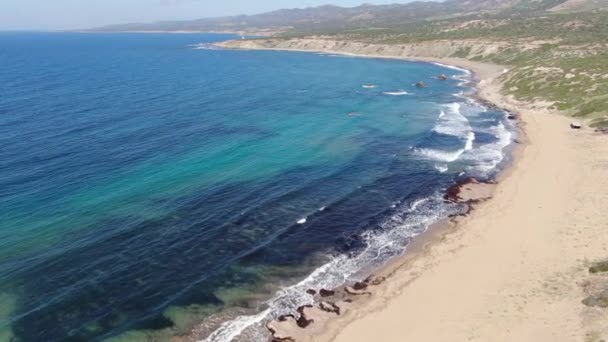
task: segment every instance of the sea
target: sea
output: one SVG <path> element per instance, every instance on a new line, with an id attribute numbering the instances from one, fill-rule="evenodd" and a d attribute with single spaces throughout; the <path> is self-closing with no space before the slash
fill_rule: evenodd
<path id="1" fill-rule="evenodd" d="M 466 176 L 490 181 L 508 165 L 516 131 L 504 111 L 475 101 L 475 84 L 469 71 L 439 64 L 297 52 L 225 50 L 213 47 L 212 43 L 241 37 L 222 34 L 131 34 L 0 32 L 0 341 L 163 341 L 196 333 L 200 342 L 267 341 L 266 321 L 313 301 L 306 289 L 332 288 L 361 279 L 407 249 L 408 243 L 434 223 L 464 210 L 461 205 L 445 203 L 443 195 L 448 187 Z M 420 80 L 427 84 L 423 89 L 415 86 Z M 445 73 L 447 81 L 435 78 Z"/>

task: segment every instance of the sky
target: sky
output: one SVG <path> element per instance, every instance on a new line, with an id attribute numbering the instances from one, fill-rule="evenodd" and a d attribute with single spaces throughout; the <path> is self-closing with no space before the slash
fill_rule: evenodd
<path id="1" fill-rule="evenodd" d="M 363 2 L 373 4 L 404 3 L 412 0 L 0 0 L 0 30 L 52 30 L 83 29 L 112 24 L 138 22 L 149 22 L 165 20 L 182 20 L 241 14 L 254 14 L 284 8 L 298 8 L 328 4 L 343 6 L 357 6 Z"/>

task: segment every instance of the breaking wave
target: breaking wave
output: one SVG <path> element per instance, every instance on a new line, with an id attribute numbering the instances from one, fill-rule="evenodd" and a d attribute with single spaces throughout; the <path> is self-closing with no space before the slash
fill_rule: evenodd
<path id="1" fill-rule="evenodd" d="M 499 164 L 503 161 L 506 156 L 504 150 L 513 140 L 513 132 L 505 127 L 505 123 L 501 122 L 487 130 L 496 137 L 497 141 L 493 143 L 482 145 L 477 148 L 473 151 L 464 155 L 462 159 L 471 164 L 467 166 L 467 171 L 478 176 L 487 176 L 489 173 L 494 171 Z"/>
<path id="2" fill-rule="evenodd" d="M 461 210 L 458 205 L 445 203 L 440 193 L 436 193 L 431 196 L 403 204 L 392 204 L 392 214 L 378 224 L 378 229 L 367 231 L 361 235 L 366 246 L 355 255 L 331 254 L 327 263 L 319 267 L 306 278 L 295 285 L 283 288 L 272 298 L 265 303 L 265 310 L 255 315 L 240 316 L 223 324 L 202 342 L 227 342 L 237 338 L 247 340 L 263 340 L 268 337 L 264 324 L 282 314 L 294 312 L 300 306 L 313 303 L 313 297 L 305 292 L 312 288 L 336 288 L 349 281 L 360 281 L 364 270 L 382 265 L 391 258 L 403 253 L 412 238 L 422 233 L 431 225 Z M 464 103 L 455 102 L 444 105 L 432 130 L 433 133 L 459 139 L 461 148 L 451 150 L 419 146 L 412 149 L 414 154 L 436 162 L 435 169 L 443 174 L 450 170 L 450 163 L 460 160 L 466 163 L 465 170 L 472 175 L 487 175 L 495 169 L 505 157 L 504 150 L 512 141 L 513 134 L 502 121 L 495 125 L 485 129 L 474 129 L 467 116 L 476 116 L 487 109 L 463 94 L 457 94 L 456 98 L 465 98 Z M 490 134 L 496 138 L 495 142 L 475 144 L 477 132 Z M 437 63 L 437 65 L 464 72 L 460 77 L 467 77 L 472 74 L 467 70 Z M 404 90 L 397 92 L 383 92 L 387 95 L 408 95 Z M 376 85 L 366 84 L 363 88 L 373 89 Z M 301 219 L 298 224 L 306 223 L 305 219 Z M 318 210 L 324 212 L 325 206 Z"/>
<path id="3" fill-rule="evenodd" d="M 425 148 L 415 148 L 415 153 L 419 155 L 435 161 L 449 163 L 458 160 L 461 155 L 465 152 L 465 148 L 454 151 L 447 151 L 435 149 Z"/>
<path id="4" fill-rule="evenodd" d="M 472 132 L 472 128 L 467 118 L 460 111 L 461 107 L 460 103 L 445 104 L 446 110 L 442 110 L 437 122 L 437 123 L 433 129 L 433 131 L 440 134 L 449 135 L 457 137 L 469 139 Z"/>
<path id="5" fill-rule="evenodd" d="M 406 91 L 402 90 L 398 91 L 390 92 L 384 92 L 382 93 L 386 95 L 397 96 L 402 96 L 411 94 Z"/>
<path id="6" fill-rule="evenodd" d="M 241 335 L 246 335 L 247 340 L 262 340 L 268 336 L 263 334 L 263 324 L 283 314 L 295 311 L 298 307 L 313 303 L 313 296 L 305 292 L 309 288 L 335 288 L 349 281 L 360 281 L 365 276 L 360 273 L 363 268 L 376 267 L 382 265 L 390 259 L 404 252 L 409 241 L 414 237 L 422 233 L 431 225 L 461 210 L 457 205 L 444 203 L 442 196 L 437 193 L 429 197 L 416 200 L 395 210 L 393 214 L 381 222 L 378 230 L 365 232 L 362 237 L 366 244 L 365 248 L 356 255 L 351 257 L 344 255 L 332 255 L 329 262 L 318 268 L 308 277 L 295 285 L 284 288 L 277 293 L 275 297 L 266 302 L 267 309 L 260 313 L 248 316 L 240 316 L 230 321 L 225 323 L 202 342 L 228 342 Z"/>

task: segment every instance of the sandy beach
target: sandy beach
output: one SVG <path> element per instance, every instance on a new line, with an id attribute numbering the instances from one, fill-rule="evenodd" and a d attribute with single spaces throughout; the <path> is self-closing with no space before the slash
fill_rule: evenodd
<path id="1" fill-rule="evenodd" d="M 457 65 L 473 70 L 480 79 L 480 96 L 499 106 L 520 114 L 524 129 L 524 145 L 517 151 L 514 165 L 502 178 L 492 199 L 482 204 L 451 231 L 428 243 L 413 261 L 403 263 L 390 279 L 374 293 L 375 299 L 343 320 L 343 324 L 325 336 L 327 340 L 340 341 L 547 341 L 599 341 L 606 336 L 605 312 L 584 306 L 581 301 L 590 294 L 585 292 L 596 283 L 604 280 L 589 275 L 589 263 L 608 257 L 608 241 L 604 238 L 608 215 L 603 208 L 608 208 L 608 137 L 596 135 L 588 131 L 573 131 L 568 127 L 569 119 L 502 96 L 499 85 L 494 82 L 501 68 L 460 60 L 441 60 L 446 63 Z"/>
<path id="2" fill-rule="evenodd" d="M 324 324 L 322 331 L 303 333 L 296 341 L 509 341 L 601 341 L 608 336 L 604 309 L 585 306 L 582 301 L 608 281 L 605 276 L 590 275 L 589 268 L 592 263 L 608 258 L 608 242 L 605 231 L 608 225 L 608 136 L 598 134 L 589 129 L 576 131 L 569 128 L 570 119 L 546 109 L 544 104 L 523 103 L 502 94 L 499 77 L 508 67 L 450 58 L 358 54 L 341 51 L 323 51 L 354 56 L 396 58 L 444 63 L 472 70 L 478 82 L 479 97 L 518 115 L 522 131 L 512 167 L 503 173 L 492 199 L 479 204 L 471 214 L 455 223 L 419 238 L 402 257 L 394 261 L 379 273 L 388 279 L 372 289 L 370 299 L 355 302 L 341 315 Z M 280 49 L 294 51 L 311 51 L 307 49 Z"/>

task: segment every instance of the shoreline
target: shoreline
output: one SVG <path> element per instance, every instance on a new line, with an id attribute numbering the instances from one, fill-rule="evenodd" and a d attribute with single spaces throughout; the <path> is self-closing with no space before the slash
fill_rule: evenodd
<path id="1" fill-rule="evenodd" d="M 491 215 L 498 214 L 493 208 L 498 207 L 502 210 L 512 211 L 504 200 L 504 194 L 518 189 L 513 183 L 521 182 L 525 167 L 532 163 L 538 171 L 538 165 L 530 156 L 538 153 L 538 143 L 551 144 L 538 133 L 545 127 L 539 125 L 539 121 L 552 126 L 552 133 L 568 134 L 567 118 L 552 114 L 531 104 L 522 103 L 501 94 L 501 86 L 497 78 L 507 70 L 504 66 L 475 62 L 457 58 L 405 57 L 350 53 L 330 50 L 285 49 L 261 48 L 267 50 L 326 53 L 356 57 L 394 59 L 445 64 L 470 70 L 477 85 L 475 96 L 497 107 L 517 114 L 520 138 L 512 152 L 512 164 L 500 172 L 497 178 L 499 182 L 491 199 L 475 205 L 476 209 L 466 217 L 454 219 L 447 223 L 433 225 L 412 241 L 403 255 L 396 257 L 374 274 L 379 277 L 388 279 L 374 287 L 370 299 L 356 302 L 346 308 L 346 313 L 332 318 L 313 331 L 302 329 L 305 333 L 296 337 L 295 341 L 367 341 L 374 338 L 385 341 L 402 341 L 409 329 L 393 319 L 406 313 L 414 319 L 417 315 L 420 305 L 429 304 L 415 297 L 426 297 L 437 288 L 457 292 L 444 284 L 455 279 L 451 277 L 444 277 L 442 282 L 431 282 L 429 288 L 412 290 L 414 284 L 432 276 L 429 269 L 448 264 L 443 258 L 466 249 L 483 248 L 474 233 L 468 231 L 471 226 L 479 226 L 479 222 Z M 471 340 L 487 341 L 492 335 L 473 334 L 472 338 L 462 335 L 462 339 L 454 338 L 454 326 L 445 327 L 443 323 L 439 323 L 430 316 L 428 321 L 421 321 L 412 325 L 425 328 L 415 329 L 411 336 L 424 340 Z M 569 323 L 557 320 L 552 333 L 546 329 L 527 329 L 522 340 L 561 340 L 557 328 Z M 445 315 L 454 322 L 462 321 L 464 326 L 479 324 L 474 320 L 468 320 L 460 315 Z M 570 299 L 571 316 L 578 318 L 579 311 L 584 311 L 578 301 Z M 569 328 L 581 339 L 587 334 L 580 324 L 577 329 L 571 323 Z M 393 302 L 407 299 L 419 305 L 397 307 Z M 587 257 L 593 260 L 603 256 L 598 251 L 606 248 L 605 243 L 599 242 L 602 247 Z M 571 193 L 560 193 L 559 204 L 563 205 L 571 197 Z M 584 277 L 584 262 L 577 268 L 578 278 Z M 515 322 L 513 330 L 520 324 L 521 317 L 515 316 L 509 323 Z M 586 139 L 598 139 L 585 132 L 577 135 Z M 514 335 L 509 333 L 496 340 L 512 340 Z M 571 155 L 556 159 L 563 165 Z M 569 172 L 577 169 L 575 163 L 569 163 Z M 466 265 L 460 269 L 464 274 L 471 271 Z M 470 330 L 457 328 L 457 332 L 466 331 L 470 335 Z M 561 140 L 562 144 L 570 144 L 574 142 Z M 485 229 L 479 234 L 492 232 Z M 520 214 L 516 210 L 511 218 Z M 497 321 L 497 328 L 504 324 Z M 608 171 L 602 171 L 603 175 L 608 175 Z M 461 240 L 467 240 L 468 244 L 463 244 Z M 531 339 L 538 335 L 541 339 Z M 500 255 L 508 260 L 509 256 Z M 451 335 L 447 335 L 447 331 L 452 331 Z M 403 319 L 403 324 L 410 323 Z M 519 308 L 526 307 L 520 303 Z M 430 315 L 436 312 L 429 310 Z M 526 249 L 526 253 L 534 253 Z"/>

